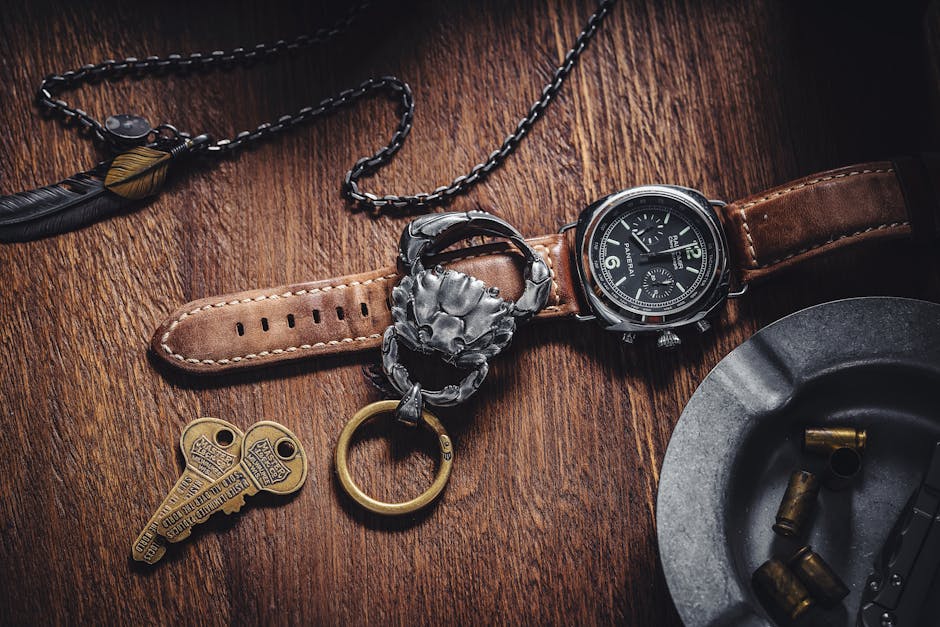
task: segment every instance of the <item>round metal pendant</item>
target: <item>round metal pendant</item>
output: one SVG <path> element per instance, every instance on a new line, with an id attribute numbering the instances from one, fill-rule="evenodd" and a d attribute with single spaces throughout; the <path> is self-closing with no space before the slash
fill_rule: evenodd
<path id="1" fill-rule="evenodd" d="M 146 139 L 153 129 L 153 128 L 147 119 L 141 116 L 130 114 L 116 114 L 108 117 L 105 121 L 105 128 L 110 136 L 121 143 L 132 143 L 141 142 Z"/>

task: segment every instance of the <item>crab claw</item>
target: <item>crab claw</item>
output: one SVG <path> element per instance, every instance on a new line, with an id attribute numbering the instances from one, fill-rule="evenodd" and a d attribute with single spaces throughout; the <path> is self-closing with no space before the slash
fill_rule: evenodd
<path id="1" fill-rule="evenodd" d="M 478 352 L 471 352 L 459 355 L 453 362 L 454 365 L 460 368 L 469 370 L 472 369 L 476 369 L 487 363 L 487 357 L 485 354 Z"/>

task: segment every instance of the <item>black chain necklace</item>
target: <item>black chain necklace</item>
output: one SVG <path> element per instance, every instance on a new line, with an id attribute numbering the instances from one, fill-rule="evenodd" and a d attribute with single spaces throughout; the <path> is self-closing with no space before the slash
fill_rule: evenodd
<path id="1" fill-rule="evenodd" d="M 409 84 L 393 76 L 369 79 L 352 89 L 344 90 L 318 103 L 226 139 L 213 140 L 206 134 L 194 136 L 166 123 L 153 127 L 141 116 L 122 114 L 108 117 L 104 124 L 58 97 L 64 91 L 105 79 L 115 81 L 127 78 L 244 66 L 262 59 L 268 60 L 327 41 L 348 30 L 369 2 L 360 2 L 332 26 L 290 41 L 285 40 L 205 54 L 151 56 L 141 59 L 108 60 L 44 78 L 36 94 L 37 106 L 117 153 L 113 159 L 53 185 L 0 198 L 0 241 L 21 241 L 68 231 L 122 210 L 132 202 L 157 193 L 164 182 L 170 164 L 186 154 L 214 158 L 230 154 L 338 110 L 371 95 L 385 91 L 400 101 L 400 119 L 388 143 L 373 155 L 359 159 L 345 175 L 341 193 L 360 208 L 376 213 L 422 211 L 445 204 L 468 190 L 498 168 L 518 146 L 557 95 L 573 68 L 616 0 L 602 0 L 536 100 L 501 145 L 467 173 L 427 193 L 381 196 L 362 190 L 358 182 L 386 165 L 403 145 L 414 123 L 414 100 Z"/>

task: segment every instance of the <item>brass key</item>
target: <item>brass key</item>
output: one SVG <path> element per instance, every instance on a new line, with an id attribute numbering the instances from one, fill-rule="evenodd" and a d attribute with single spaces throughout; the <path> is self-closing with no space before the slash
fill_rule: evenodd
<path id="1" fill-rule="evenodd" d="M 164 539 L 158 535 L 158 521 L 175 507 L 195 494 L 225 473 L 241 460 L 241 448 L 244 435 L 237 427 L 225 421 L 213 418 L 199 418 L 185 427 L 180 438 L 180 446 L 185 462 L 184 471 L 133 543 L 132 555 L 135 560 L 153 564 L 160 560 L 166 551 Z"/>
<path id="2" fill-rule="evenodd" d="M 252 425 L 244 435 L 241 461 L 227 472 L 184 502 L 179 504 L 158 522 L 158 533 L 171 542 L 180 542 L 190 535 L 192 527 L 204 522 L 218 510 L 229 514 L 239 511 L 244 504 L 245 497 L 254 495 L 261 491 L 283 494 L 293 493 L 303 485 L 307 474 L 307 459 L 303 448 L 297 438 L 283 426 L 268 420 Z"/>

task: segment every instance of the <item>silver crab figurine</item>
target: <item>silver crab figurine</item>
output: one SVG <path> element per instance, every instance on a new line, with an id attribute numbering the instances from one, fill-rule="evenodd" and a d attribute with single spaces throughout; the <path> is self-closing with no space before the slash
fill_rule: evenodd
<path id="1" fill-rule="evenodd" d="M 391 299 L 393 323 L 384 333 L 382 346 L 383 368 L 392 385 L 403 397 L 397 413 L 399 419 L 409 424 L 417 424 L 424 402 L 437 406 L 452 406 L 464 402 L 480 387 L 489 370 L 489 359 L 500 353 L 510 343 L 518 321 L 530 319 L 547 304 L 551 285 L 551 274 L 544 260 L 524 240 L 517 230 L 501 219 L 481 211 L 433 214 L 414 220 L 405 230 L 400 245 L 401 261 L 408 273 L 392 291 Z M 524 293 L 515 303 L 500 298 L 498 288 L 486 286 L 483 281 L 463 273 L 438 266 L 426 270 L 422 257 L 437 253 L 460 237 L 481 233 L 509 238 L 526 257 Z M 458 383 L 435 390 L 427 390 L 413 380 L 408 370 L 399 360 L 399 342 L 416 353 L 437 356 L 445 362 L 470 372 Z"/>

